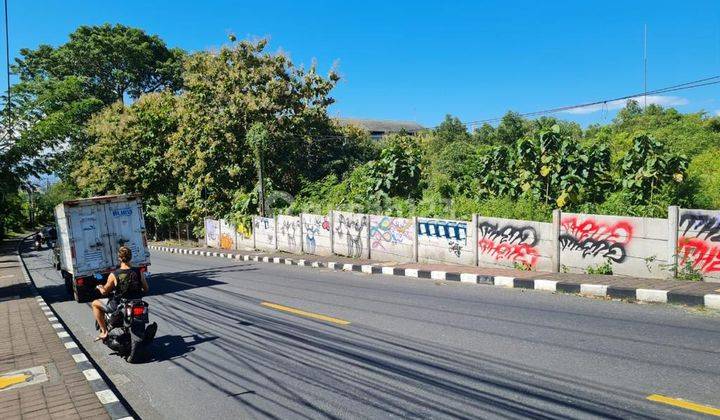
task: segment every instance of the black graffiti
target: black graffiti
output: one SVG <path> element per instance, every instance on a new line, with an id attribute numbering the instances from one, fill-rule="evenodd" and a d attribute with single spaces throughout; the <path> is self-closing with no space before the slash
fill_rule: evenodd
<path id="1" fill-rule="evenodd" d="M 491 240 L 497 243 L 522 244 L 526 244 L 530 246 L 535 246 L 539 241 L 538 235 L 534 228 L 529 226 L 521 227 L 515 227 L 510 224 L 499 228 L 499 224 L 493 224 L 489 222 L 483 222 L 478 224 L 478 228 L 481 238 Z"/>
<path id="2" fill-rule="evenodd" d="M 686 226 L 682 236 L 686 236 L 690 230 L 698 230 L 696 237 L 714 242 L 720 242 L 720 219 L 711 215 L 694 213 L 684 213 L 681 217 L 679 223 L 680 227 Z"/>
<path id="3" fill-rule="evenodd" d="M 362 240 L 362 231 L 368 227 L 368 221 L 366 216 L 362 216 L 359 218 L 354 218 L 340 214 L 338 214 L 337 221 L 338 225 L 335 229 L 340 239 L 346 236 L 347 244 L 347 255 L 351 257 L 358 258 L 362 256 L 363 247 Z"/>
<path id="4" fill-rule="evenodd" d="M 426 220 L 418 223 L 419 230 L 417 235 L 426 236 L 433 236 L 439 238 L 445 238 L 449 240 L 454 240 L 459 243 L 461 240 L 463 244 L 466 244 L 467 236 L 467 222 L 452 222 L 446 221 Z"/>
<path id="5" fill-rule="evenodd" d="M 565 234 L 558 236 L 562 250 L 581 251 L 583 258 L 589 255 L 594 256 L 601 256 L 617 263 L 621 263 L 625 261 L 626 257 L 626 250 L 622 244 L 605 240 L 589 238 L 579 241 L 572 235 Z"/>

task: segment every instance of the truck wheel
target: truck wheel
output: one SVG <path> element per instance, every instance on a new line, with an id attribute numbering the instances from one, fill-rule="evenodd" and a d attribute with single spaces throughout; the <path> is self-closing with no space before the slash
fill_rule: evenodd
<path id="1" fill-rule="evenodd" d="M 73 297 L 76 302 L 81 303 L 82 303 L 79 293 L 77 289 L 77 285 L 73 282 L 72 286 L 73 292 Z"/>

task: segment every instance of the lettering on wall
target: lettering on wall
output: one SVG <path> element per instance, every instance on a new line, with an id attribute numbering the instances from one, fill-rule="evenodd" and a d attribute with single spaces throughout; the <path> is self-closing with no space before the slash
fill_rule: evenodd
<path id="1" fill-rule="evenodd" d="M 216 241 L 218 238 L 218 228 L 219 224 L 218 221 L 210 219 L 206 219 L 205 222 L 205 226 L 206 236 L 209 241 Z"/>
<path id="2" fill-rule="evenodd" d="M 720 272 L 720 217 L 705 214 L 695 213 L 685 213 L 680 216 L 679 228 L 684 230 L 678 240 L 678 254 L 681 265 L 691 264 L 693 268 L 704 273 L 709 273 Z"/>
<path id="3" fill-rule="evenodd" d="M 315 253 L 317 241 L 316 238 L 322 231 L 330 231 L 330 223 L 325 215 L 321 217 L 315 216 L 311 218 L 310 216 L 303 216 L 305 243 L 305 252 L 310 253 Z"/>
<path id="4" fill-rule="evenodd" d="M 362 242 L 362 230 L 368 227 L 368 220 L 366 215 L 358 216 L 359 215 L 347 216 L 341 214 L 337 214 L 336 226 L 335 230 L 339 238 L 341 239 L 345 238 L 347 245 L 347 255 L 351 257 L 358 258 L 362 256 L 363 247 Z"/>
<path id="5" fill-rule="evenodd" d="M 437 220 L 425 220 L 418 222 L 418 235 L 437 238 L 446 239 L 448 244 L 448 251 L 458 257 L 460 257 L 462 250 L 467 244 L 467 222 L 460 222 Z"/>
<path id="6" fill-rule="evenodd" d="M 504 260 L 521 264 L 531 267 L 535 267 L 538 261 L 539 253 L 535 247 L 539 241 L 539 237 L 534 228 L 530 226 L 516 227 L 512 225 L 507 225 L 501 226 L 497 223 L 483 222 L 478 224 L 478 232 L 479 236 L 478 243 L 478 251 L 482 254 L 488 255 L 492 257 L 496 260 Z"/>
<path id="7" fill-rule="evenodd" d="M 577 216 L 571 216 L 562 219 L 562 227 L 566 233 L 560 235 L 559 239 L 562 250 L 581 251 L 583 259 L 588 256 L 605 258 L 617 263 L 622 263 L 627 258 L 626 247 L 632 239 L 634 229 L 631 223 L 626 221 L 619 221 L 615 223 L 606 223 L 590 218 L 585 218 L 581 222 Z"/>
<path id="8" fill-rule="evenodd" d="M 375 249 L 385 249 L 386 244 L 399 245 L 413 243 L 413 220 L 384 216 L 370 227 L 371 246 Z"/>

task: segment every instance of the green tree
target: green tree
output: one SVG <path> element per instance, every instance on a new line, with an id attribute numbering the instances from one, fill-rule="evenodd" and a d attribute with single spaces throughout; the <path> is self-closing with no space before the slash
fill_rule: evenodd
<path id="1" fill-rule="evenodd" d="M 668 151 L 666 147 L 659 141 L 651 137 L 643 135 L 635 138 L 631 149 L 620 162 L 620 171 L 623 189 L 631 193 L 636 204 L 645 203 L 653 203 L 654 197 L 666 187 L 679 186 L 685 180 L 688 161 L 686 157 Z"/>
<path id="2" fill-rule="evenodd" d="M 267 177 L 276 185 L 291 193 L 299 191 L 305 178 L 318 179 L 325 175 L 319 171 L 323 166 L 316 163 L 326 161 L 320 156 L 308 156 L 309 152 L 318 150 L 312 143 L 335 135 L 326 109 L 334 100 L 328 95 L 339 79 L 333 71 L 326 78 L 318 74 L 314 66 L 307 70 L 296 68 L 286 55 L 265 53 L 266 40 L 256 42 L 238 41 L 213 53 L 203 52 L 192 55 L 186 61 L 184 76 L 184 90 L 179 100 L 179 125 L 168 154 L 174 168 L 174 174 L 181 178 L 179 204 L 189 209 L 194 220 L 199 220 L 206 214 L 228 214 L 231 210 L 233 197 L 236 191 L 250 191 L 255 183 L 254 156 L 247 143 L 247 133 L 252 124 L 258 122 L 263 124 L 271 141 L 264 152 Z"/>
<path id="3" fill-rule="evenodd" d="M 13 120 L 16 137 L 28 138 L 30 142 L 42 144 L 45 149 L 60 151 L 44 157 L 46 162 L 52 165 L 47 170 L 56 170 L 64 178 L 81 158 L 84 151 L 92 142 L 92 138 L 84 132 L 85 124 L 95 112 L 117 101 L 123 102 L 126 96 L 136 100 L 142 93 L 179 88 L 182 53 L 179 49 L 169 49 L 161 39 L 147 34 L 142 30 L 121 25 L 104 25 L 98 26 L 82 26 L 72 33 L 68 42 L 57 47 L 42 45 L 35 50 L 23 48 L 13 67 L 20 80 L 12 89 L 13 95 L 20 102 L 15 108 L 18 114 Z"/>
<path id="4" fill-rule="evenodd" d="M 128 107 L 118 102 L 106 108 L 92 118 L 88 125 L 88 132 L 97 140 L 85 152 L 82 160 L 72 173 L 72 179 L 84 195 L 93 195 L 127 193 L 141 193 L 147 206 L 157 205 L 159 196 L 173 197 L 177 194 L 178 184 L 166 155 L 171 143 L 171 137 L 177 130 L 178 118 L 175 110 L 177 100 L 175 96 L 168 92 L 145 94 Z"/>

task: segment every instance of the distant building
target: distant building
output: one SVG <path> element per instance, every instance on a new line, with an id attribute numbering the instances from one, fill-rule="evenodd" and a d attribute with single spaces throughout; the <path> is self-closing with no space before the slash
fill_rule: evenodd
<path id="1" fill-rule="evenodd" d="M 341 126 L 348 126 L 350 125 L 362 128 L 369 132 L 371 137 L 376 140 L 380 139 L 386 135 L 393 133 L 398 133 L 404 131 L 410 134 L 414 134 L 426 128 L 415 122 L 407 121 L 373 120 L 369 119 L 340 118 L 337 120 Z"/>

